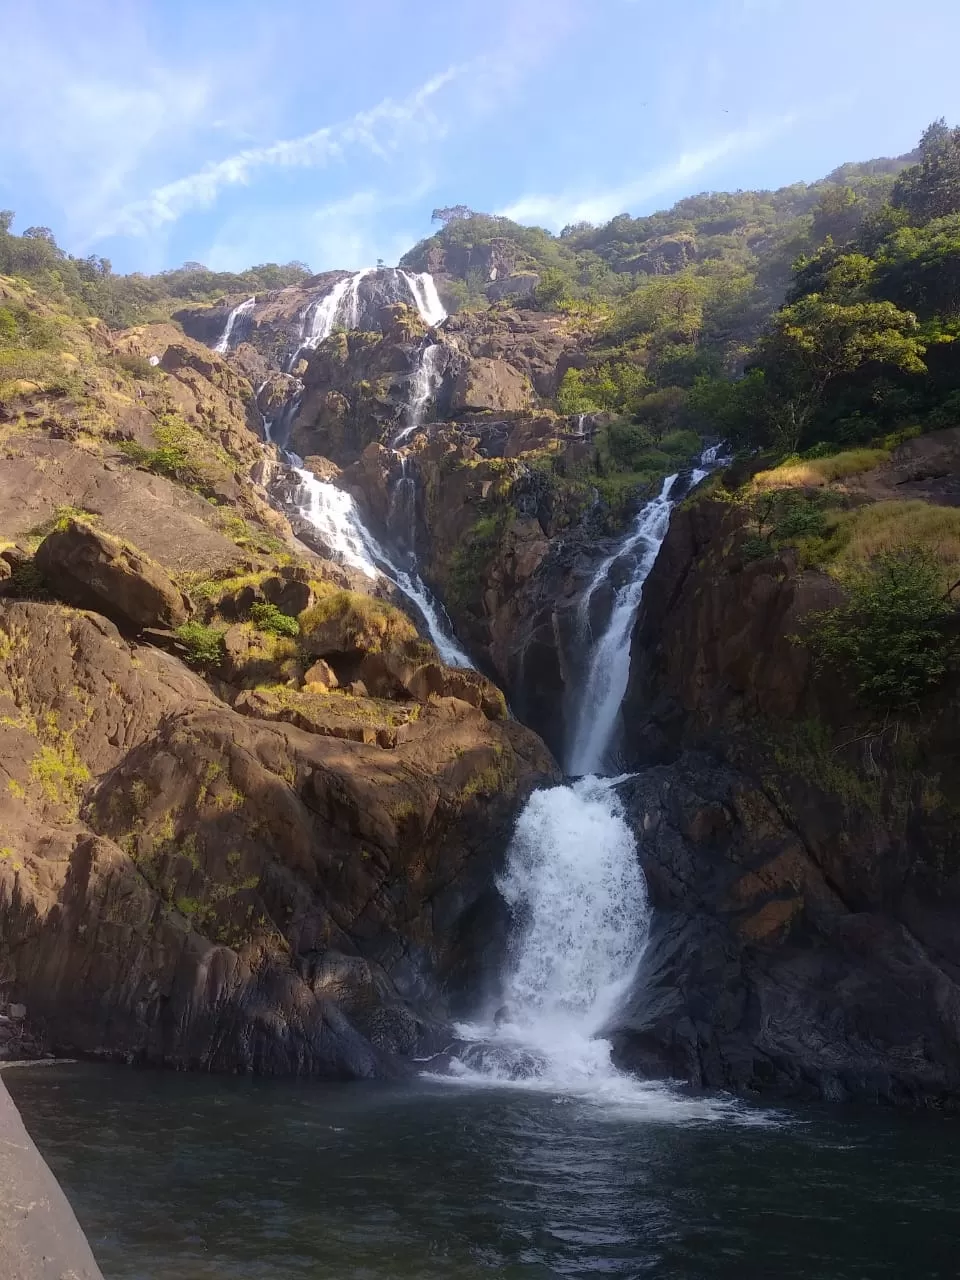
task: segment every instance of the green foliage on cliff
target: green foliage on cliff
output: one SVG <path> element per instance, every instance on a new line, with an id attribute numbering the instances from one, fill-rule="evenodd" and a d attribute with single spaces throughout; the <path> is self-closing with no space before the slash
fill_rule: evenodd
<path id="1" fill-rule="evenodd" d="M 455 612 L 482 616 L 483 594 L 487 573 L 497 553 L 509 514 L 509 510 L 501 510 L 494 514 L 482 517 L 466 532 L 451 557 L 446 584 L 447 600 Z"/>
<path id="2" fill-rule="evenodd" d="M 208 626 L 196 621 L 189 621 L 176 629 L 175 635 L 186 654 L 187 661 L 204 671 L 217 666 L 222 662 L 225 655 L 223 629 L 212 626 Z"/>
<path id="3" fill-rule="evenodd" d="M 165 317 L 183 302 L 215 302 L 229 295 L 279 288 L 302 281 L 311 274 L 305 263 L 263 264 L 241 272 L 213 272 L 198 263 L 188 263 L 181 267 L 150 276 L 139 273 L 116 275 L 109 260 L 93 254 L 83 258 L 73 257 L 59 247 L 49 227 L 28 227 L 21 236 L 12 233 L 13 213 L 0 210 L 0 274 L 28 280 L 42 296 L 71 308 L 76 315 L 96 315 L 115 329 Z M 4 322 L 0 319 L 0 341 L 3 337 Z"/>
<path id="4" fill-rule="evenodd" d="M 250 617 L 253 624 L 258 630 L 282 637 L 295 638 L 299 636 L 300 630 L 297 619 L 285 614 L 273 603 L 261 601 L 253 604 L 250 610 Z"/>
<path id="5" fill-rule="evenodd" d="M 939 686 L 960 655 L 957 640 L 946 625 L 954 610 L 942 590 L 940 566 L 931 554 L 919 546 L 880 553 L 869 564 L 844 575 L 849 598 L 843 606 L 823 612 L 814 619 L 811 640 L 822 666 L 849 671 L 856 696 L 867 705 L 889 710 L 915 706 L 924 695 Z"/>

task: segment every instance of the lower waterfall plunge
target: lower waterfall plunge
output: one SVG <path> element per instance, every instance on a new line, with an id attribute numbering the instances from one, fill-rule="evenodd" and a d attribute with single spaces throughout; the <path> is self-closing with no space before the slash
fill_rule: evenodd
<path id="1" fill-rule="evenodd" d="M 733 1118 L 748 1124 L 764 1122 L 729 1101 L 686 1098 L 665 1084 L 639 1080 L 618 1070 L 611 1061 L 612 1045 L 603 1035 L 639 973 L 651 918 L 637 844 L 616 789 L 624 779 L 590 776 L 602 767 L 628 680 L 631 634 L 644 584 L 665 536 L 675 500 L 678 476 L 666 478 L 658 496 L 645 506 L 624 543 L 598 567 L 585 598 L 606 578 L 616 558 L 640 549 L 632 579 L 619 590 L 607 628 L 593 648 L 573 753 L 573 770 L 587 774 L 573 784 L 534 792 L 520 815 L 498 887 L 513 917 L 513 938 L 501 986 L 501 1004 L 491 1021 L 459 1026 L 464 1043 L 450 1062 L 451 1078 L 465 1083 L 521 1087 L 575 1096 L 632 1109 L 647 1118 L 668 1120 Z M 716 462 L 717 448 L 705 451 L 689 479 L 698 484 Z"/>

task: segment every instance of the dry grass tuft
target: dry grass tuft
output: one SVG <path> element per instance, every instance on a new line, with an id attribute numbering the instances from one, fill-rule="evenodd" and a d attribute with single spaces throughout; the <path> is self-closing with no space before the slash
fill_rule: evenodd
<path id="1" fill-rule="evenodd" d="M 760 472 L 754 478 L 753 485 L 756 490 L 765 490 L 788 487 L 820 488 L 829 484 L 872 469 L 889 460 L 890 454 L 886 449 L 858 448 L 823 458 L 789 461 L 771 470 Z"/>
<path id="2" fill-rule="evenodd" d="M 838 528 L 840 546 L 831 566 L 837 573 L 866 564 L 879 554 L 908 547 L 921 547 L 930 553 L 943 567 L 944 590 L 960 579 L 960 509 L 935 505 L 919 500 L 896 501 L 892 500 L 863 506 L 842 516 Z"/>

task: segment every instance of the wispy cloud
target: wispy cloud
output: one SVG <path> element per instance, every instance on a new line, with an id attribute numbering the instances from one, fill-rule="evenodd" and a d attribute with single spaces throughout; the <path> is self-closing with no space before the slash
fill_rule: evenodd
<path id="1" fill-rule="evenodd" d="M 253 262 L 288 259 L 301 255 L 318 270 L 334 265 L 353 270 L 372 265 L 379 257 L 392 264 L 409 248 L 416 235 L 398 225 L 392 216 L 384 221 L 383 213 L 420 207 L 432 184 L 432 177 L 426 173 L 410 186 L 389 192 L 369 187 L 315 207 L 287 206 L 231 217 L 219 230 L 203 260 L 215 270 L 239 270 Z"/>
<path id="2" fill-rule="evenodd" d="M 265 146 L 247 148 L 177 180 L 155 188 L 145 198 L 126 204 L 98 228 L 98 238 L 113 234 L 147 234 L 168 223 L 176 221 L 191 209 L 210 207 L 225 187 L 248 184 L 258 171 L 272 167 L 291 168 L 319 168 L 343 157 L 351 148 L 361 148 L 384 159 L 403 145 L 440 138 L 448 126 L 433 109 L 433 100 L 448 86 L 464 74 L 466 66 L 452 66 L 432 77 L 401 101 L 388 98 L 346 120 L 291 139 L 277 141 Z"/>
<path id="3" fill-rule="evenodd" d="M 502 215 L 519 222 L 536 223 L 555 229 L 583 221 L 594 223 L 603 222 L 620 213 L 640 208 L 653 199 L 676 190 L 697 178 L 719 162 L 733 155 L 755 150 L 787 131 L 800 118 L 795 114 L 787 114 L 759 126 L 734 130 L 699 148 L 683 152 L 676 158 L 628 183 L 614 187 L 549 194 L 527 194 L 499 211 Z"/>

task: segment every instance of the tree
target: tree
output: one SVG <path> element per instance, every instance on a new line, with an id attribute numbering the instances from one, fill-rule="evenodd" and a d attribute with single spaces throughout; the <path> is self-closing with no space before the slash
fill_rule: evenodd
<path id="1" fill-rule="evenodd" d="M 540 275 L 539 281 L 534 291 L 534 299 L 538 308 L 545 310 L 557 309 L 559 305 L 570 297 L 570 282 L 564 272 L 556 268 L 546 268 Z"/>
<path id="2" fill-rule="evenodd" d="M 0 234 L 9 234 L 15 217 L 14 212 L 10 210 L 0 210 Z"/>
<path id="3" fill-rule="evenodd" d="M 434 209 L 431 216 L 431 221 L 439 221 L 445 226 L 453 221 L 464 221 L 476 217 L 482 216 L 465 205 L 460 204 L 455 206 L 438 208 Z"/>
<path id="4" fill-rule="evenodd" d="M 882 296 L 917 313 L 923 320 L 935 316 L 950 320 L 960 318 L 960 214 L 948 218 L 935 220 L 922 227 L 907 227 L 890 237 L 883 249 L 878 267 L 877 288 Z"/>
<path id="5" fill-rule="evenodd" d="M 864 301 L 848 305 L 814 294 L 782 309 L 758 347 L 759 362 L 777 399 L 775 439 L 786 451 L 797 449 L 809 424 L 824 401 L 827 390 L 836 380 L 871 363 L 886 365 L 903 372 L 924 373 L 925 344 L 917 333 L 917 319 L 912 313 L 899 310 L 893 303 Z"/>
<path id="6" fill-rule="evenodd" d="M 907 213 L 912 224 L 920 226 L 932 220 L 960 212 L 960 128 L 947 129 L 941 120 L 928 129 L 921 144 L 921 160 L 919 164 L 903 171 L 895 183 L 891 197 L 891 204 Z"/>
<path id="7" fill-rule="evenodd" d="M 827 188 L 822 192 L 813 214 L 812 232 L 815 242 L 823 242 L 829 237 L 838 244 L 845 244 L 854 236 L 867 211 L 866 201 L 849 186 Z"/>
<path id="8" fill-rule="evenodd" d="M 814 616 L 811 640 L 821 666 L 846 668 L 853 678 L 855 694 L 862 702 L 884 709 L 907 707 L 941 683 L 957 656 L 957 641 L 944 624 L 954 610 L 942 589 L 942 564 L 921 546 L 909 546 L 877 555 L 868 565 L 848 573 L 845 580 L 849 598 L 845 605 Z"/>
<path id="9" fill-rule="evenodd" d="M 43 226 L 30 226 L 23 233 L 24 238 L 34 239 L 44 241 L 52 246 L 56 247 L 56 242 L 54 234 L 50 228 Z"/>

